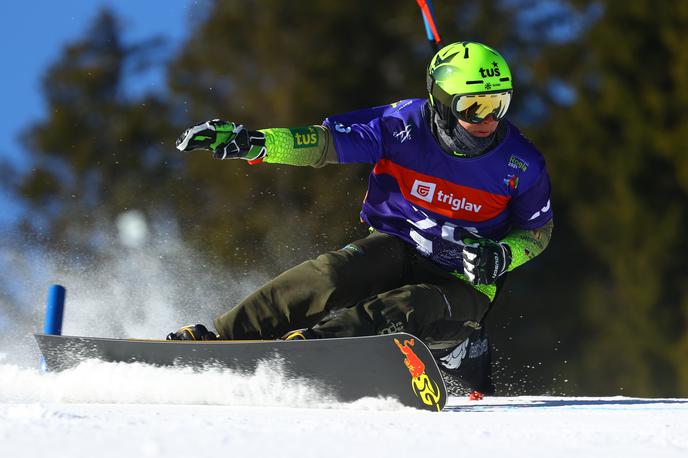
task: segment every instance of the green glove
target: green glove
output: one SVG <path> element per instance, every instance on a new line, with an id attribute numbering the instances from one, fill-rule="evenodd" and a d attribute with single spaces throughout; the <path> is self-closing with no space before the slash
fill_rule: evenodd
<path id="1" fill-rule="evenodd" d="M 241 125 L 218 119 L 215 119 L 190 127 L 181 134 L 176 141 L 176 147 L 181 151 L 190 151 L 199 149 L 212 151 L 215 158 L 220 159 L 234 159 L 239 158 L 254 161 L 262 158 L 266 155 L 265 140 L 265 133 L 258 131 L 248 131 Z"/>

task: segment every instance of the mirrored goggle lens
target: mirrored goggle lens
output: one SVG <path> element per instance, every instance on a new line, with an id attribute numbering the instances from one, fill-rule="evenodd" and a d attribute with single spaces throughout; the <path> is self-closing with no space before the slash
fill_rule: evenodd
<path id="1" fill-rule="evenodd" d="M 512 92 L 506 92 L 456 96 L 453 106 L 454 115 L 461 120 L 471 123 L 477 123 L 481 122 L 489 116 L 492 115 L 498 120 L 504 117 L 508 109 L 510 103 Z"/>

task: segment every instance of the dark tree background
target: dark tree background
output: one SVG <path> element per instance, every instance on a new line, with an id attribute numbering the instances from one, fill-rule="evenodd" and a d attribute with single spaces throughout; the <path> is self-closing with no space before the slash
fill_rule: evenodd
<path id="1" fill-rule="evenodd" d="M 125 43 L 117 18 L 104 10 L 78 41 L 70 44 L 45 74 L 43 91 L 49 108 L 47 117 L 26 128 L 24 136 L 35 167 L 18 179 L 6 165 L 0 168 L 4 184 L 30 208 L 16 231 L 36 245 L 88 266 L 106 257 L 101 234 L 111 231 L 116 216 L 131 208 L 177 221 L 185 241 L 212 261 L 243 270 L 260 270 L 271 275 L 320 252 L 338 247 L 366 232 L 357 222 L 360 202 L 365 191 L 369 166 L 330 166 L 320 170 L 210 160 L 209 154 L 182 155 L 173 148 L 176 135 L 190 124 L 217 117 L 238 121 L 252 128 L 294 126 L 320 122 L 326 115 L 425 95 L 424 70 L 431 56 L 416 3 L 382 0 L 377 2 L 314 0 L 301 2 L 232 0 L 199 3 L 190 20 L 191 36 L 167 67 L 167 89 L 162 93 L 131 96 L 127 90 L 137 69 L 150 64 L 161 42 Z M 625 1 L 617 2 L 506 0 L 501 2 L 435 1 L 435 9 L 445 42 L 469 39 L 484 42 L 502 51 L 515 74 L 516 98 L 510 115 L 546 155 L 554 188 L 555 233 L 549 249 L 537 260 L 513 272 L 488 321 L 496 352 L 499 389 L 512 393 L 612 394 L 682 396 L 688 395 L 688 270 L 685 265 L 688 179 L 688 58 L 683 42 L 688 25 L 688 7 L 682 2 Z"/>

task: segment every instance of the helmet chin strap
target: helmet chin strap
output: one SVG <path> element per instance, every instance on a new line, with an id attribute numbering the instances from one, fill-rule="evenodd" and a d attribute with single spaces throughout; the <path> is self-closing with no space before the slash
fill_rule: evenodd
<path id="1" fill-rule="evenodd" d="M 431 121 L 438 140 L 443 150 L 448 153 L 455 156 L 475 157 L 484 154 L 492 145 L 496 137 L 496 131 L 486 137 L 475 137 L 466 130 L 455 120 L 453 116 L 449 118 L 453 120 L 453 126 L 450 126 L 439 114 L 435 108 L 430 107 Z"/>

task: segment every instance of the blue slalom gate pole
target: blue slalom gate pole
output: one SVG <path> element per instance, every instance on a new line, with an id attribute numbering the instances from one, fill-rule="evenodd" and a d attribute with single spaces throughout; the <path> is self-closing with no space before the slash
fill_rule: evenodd
<path id="1" fill-rule="evenodd" d="M 55 284 L 50 287 L 48 291 L 48 297 L 46 305 L 46 312 L 43 332 L 44 334 L 61 335 L 64 312 L 64 307 L 66 294 L 66 290 L 62 285 Z M 44 373 L 48 370 L 43 357 L 41 357 L 41 369 Z"/>
<path id="2" fill-rule="evenodd" d="M 54 335 L 61 335 L 64 311 L 64 306 L 66 293 L 66 289 L 62 285 L 55 284 L 50 287 L 48 293 L 48 298 L 46 306 L 46 313 L 43 333 Z"/>

